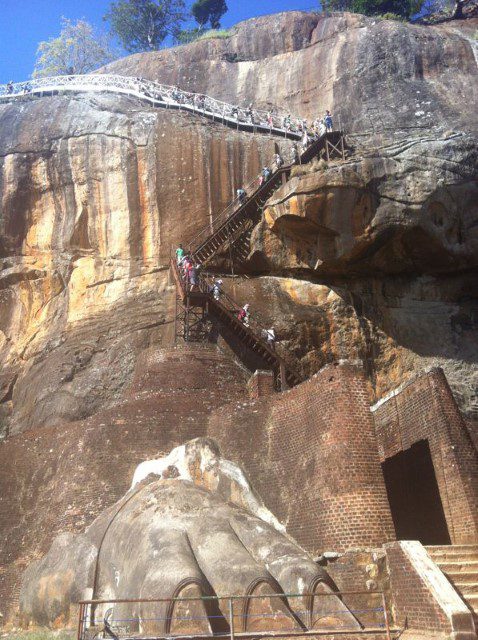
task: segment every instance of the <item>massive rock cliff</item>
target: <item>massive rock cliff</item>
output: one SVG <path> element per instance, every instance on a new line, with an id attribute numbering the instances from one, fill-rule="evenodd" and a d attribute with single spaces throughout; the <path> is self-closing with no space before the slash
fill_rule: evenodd
<path id="1" fill-rule="evenodd" d="M 134 467 L 147 457 L 156 457 L 191 438 L 205 435 L 209 412 L 228 401 L 245 400 L 243 373 L 221 354 L 189 350 L 169 352 L 173 332 L 174 294 L 167 272 L 171 247 L 189 239 L 229 202 L 236 188 L 254 177 L 278 147 L 285 151 L 291 143 L 264 135 L 243 133 L 192 115 L 152 108 L 125 96 L 78 94 L 11 101 L 0 108 L 0 433 L 10 435 L 0 446 L 0 524 L 4 532 L 0 547 L 0 598 L 8 615 L 15 613 L 22 569 L 47 552 L 53 533 L 80 532 L 127 491 Z M 105 71 L 145 76 L 242 104 L 278 108 L 311 117 L 327 108 L 347 131 L 348 157 L 341 163 L 316 162 L 295 169 L 292 179 L 274 194 L 252 236 L 245 278 L 226 279 L 225 288 L 240 302 L 250 301 L 253 313 L 275 330 L 305 373 L 312 373 L 329 361 L 347 359 L 362 362 L 376 399 L 428 364 L 442 364 L 463 411 L 472 419 L 477 410 L 477 148 L 476 116 L 471 106 L 477 103 L 476 21 L 455 22 L 430 28 L 344 15 L 329 17 L 295 12 L 243 22 L 230 36 L 150 54 L 135 55 L 110 65 Z"/>
<path id="2" fill-rule="evenodd" d="M 83 95 L 75 97 L 53 97 L 0 107 L 0 128 L 3 154 L 0 160 L 1 217 L 0 326 L 0 416 L 12 433 L 32 426 L 56 424 L 60 419 L 76 420 L 117 399 L 132 373 L 137 353 L 153 342 L 161 341 L 172 327 L 174 307 L 167 272 L 171 249 L 206 225 L 211 214 L 227 206 L 238 187 L 272 157 L 277 142 L 263 136 L 253 136 L 184 115 L 150 109 L 125 97 Z"/>
<path id="3" fill-rule="evenodd" d="M 255 313 L 278 326 L 279 336 L 309 373 L 333 358 L 360 358 L 365 364 L 377 397 L 426 364 L 443 364 L 464 410 L 471 415 L 476 408 L 476 286 L 476 124 L 472 107 L 478 101 L 475 20 L 422 27 L 346 14 L 328 17 L 291 11 L 238 24 L 229 38 L 208 40 L 150 54 L 138 54 L 111 64 L 103 71 L 145 76 L 241 104 L 284 109 L 311 117 L 330 107 L 338 123 L 349 132 L 349 160 L 341 165 L 303 167 L 268 203 L 263 220 L 253 234 L 248 272 L 267 273 L 268 278 L 230 284 L 239 300 L 253 299 Z M 137 353 L 150 344 L 170 340 L 173 298 L 166 271 L 171 246 L 191 236 L 230 200 L 236 187 L 253 177 L 274 151 L 277 141 L 265 136 L 242 133 L 188 115 L 153 109 L 126 97 L 78 94 L 72 97 L 48 97 L 0 106 L 1 297 L 0 326 L 0 417 L 3 430 L 15 431 L 81 418 L 117 401 L 130 379 Z"/>

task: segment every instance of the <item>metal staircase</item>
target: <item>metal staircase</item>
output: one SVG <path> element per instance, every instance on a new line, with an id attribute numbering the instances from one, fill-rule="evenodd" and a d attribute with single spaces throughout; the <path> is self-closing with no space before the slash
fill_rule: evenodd
<path id="1" fill-rule="evenodd" d="M 247 349 L 251 350 L 263 362 L 263 367 L 273 371 L 277 390 L 284 390 L 301 382 L 303 378 L 277 349 L 270 346 L 264 337 L 266 328 L 253 318 L 249 325 L 245 325 L 238 317 L 241 306 L 227 294 L 223 292 L 218 300 L 210 292 L 212 280 L 205 276 L 199 276 L 197 286 L 192 288 L 180 272 L 176 262 L 172 258 L 171 269 L 175 282 L 177 297 L 176 296 L 175 335 L 187 341 L 200 341 L 208 339 L 211 332 L 211 320 L 214 318 L 229 329 Z"/>
<path id="2" fill-rule="evenodd" d="M 215 257 L 233 247 L 240 238 L 243 242 L 248 240 L 253 229 L 260 220 L 264 204 L 278 188 L 289 180 L 293 165 L 287 165 L 276 170 L 264 184 L 260 184 L 257 179 L 248 186 L 249 197 L 242 205 L 236 200 L 189 241 L 188 245 L 189 251 L 194 262 L 204 267 Z M 300 157 L 299 162 L 303 164 L 309 162 L 315 157 L 323 157 L 327 160 L 345 158 L 344 140 L 341 132 L 329 132 L 323 134 L 306 149 Z M 239 260 L 239 265 L 236 260 L 236 267 L 241 265 L 244 260 Z"/>
<path id="3" fill-rule="evenodd" d="M 211 280 L 201 274 L 195 286 L 191 287 L 186 278 L 181 274 L 176 261 L 172 258 L 171 265 L 176 291 L 175 336 L 188 341 L 206 341 L 211 334 L 213 318 L 229 329 L 245 348 L 253 352 L 262 363 L 263 367 L 273 371 L 277 390 L 284 390 L 301 382 L 304 378 L 290 363 L 291 358 L 286 353 L 278 353 L 279 345 L 270 346 L 266 339 L 266 330 L 253 318 L 247 326 L 237 317 L 241 306 L 222 291 L 219 300 L 211 294 Z M 249 196 L 244 202 L 234 201 L 189 241 L 188 249 L 192 262 L 204 269 L 213 259 L 228 251 L 231 259 L 231 272 L 234 268 L 233 255 L 239 265 L 247 259 L 248 252 L 245 247 L 249 242 L 253 228 L 260 221 L 264 204 L 278 188 L 290 178 L 293 164 L 275 168 L 269 179 L 264 182 L 257 178 L 246 187 Z M 304 164 L 316 157 L 322 157 L 326 160 L 345 158 L 344 139 L 341 132 L 325 132 L 299 156 L 299 163 Z"/>

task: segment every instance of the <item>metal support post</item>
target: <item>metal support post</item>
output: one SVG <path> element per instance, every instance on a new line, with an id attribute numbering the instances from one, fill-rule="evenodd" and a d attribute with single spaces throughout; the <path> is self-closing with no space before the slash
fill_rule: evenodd
<path id="1" fill-rule="evenodd" d="M 85 606 L 82 602 L 80 605 L 79 612 L 79 619 L 77 633 L 77 640 L 82 640 L 83 632 L 83 624 L 84 610 Z"/>
<path id="2" fill-rule="evenodd" d="M 234 640 L 234 619 L 233 602 L 232 598 L 229 598 L 229 609 L 230 629 L 230 640 Z"/>
<path id="3" fill-rule="evenodd" d="M 185 341 L 189 341 L 189 310 L 190 302 L 189 295 L 187 295 L 186 298 L 185 318 L 184 335 L 184 339 Z"/>
<path id="4" fill-rule="evenodd" d="M 382 592 L 382 603 L 384 615 L 384 621 L 385 623 L 387 640 L 391 640 L 390 628 L 388 614 L 386 601 L 384 592 Z"/>
<path id="5" fill-rule="evenodd" d="M 281 391 L 285 391 L 285 390 L 289 389 L 286 378 L 286 368 L 284 362 L 280 361 L 280 373 Z"/>

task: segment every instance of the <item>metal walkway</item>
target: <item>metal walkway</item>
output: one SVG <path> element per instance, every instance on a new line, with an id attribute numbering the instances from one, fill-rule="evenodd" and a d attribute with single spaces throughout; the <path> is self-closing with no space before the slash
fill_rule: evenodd
<path id="1" fill-rule="evenodd" d="M 300 117 L 274 112 L 240 107 L 218 100 L 206 95 L 183 91 L 176 87 L 162 84 L 142 78 L 109 74 L 84 74 L 86 75 L 57 76 L 37 79 L 14 84 L 0 85 L 0 103 L 31 97 L 39 97 L 69 93 L 94 92 L 102 93 L 107 92 L 134 97 L 147 102 L 154 106 L 187 111 L 224 124 L 238 130 L 265 133 L 298 141 L 303 136 L 296 123 L 303 122 Z M 290 126 L 284 126 L 290 120 Z"/>
<path id="2" fill-rule="evenodd" d="M 188 242 L 188 249 L 194 262 L 204 266 L 219 253 L 232 246 L 240 240 L 244 243 L 248 241 L 253 228 L 260 220 L 264 204 L 278 188 L 289 180 L 293 164 L 277 168 L 265 183 L 261 184 L 257 178 L 246 188 L 250 195 L 243 205 L 236 199 L 223 212 L 213 219 L 212 223 L 207 225 Z M 342 159 L 345 153 L 343 136 L 341 132 L 325 132 L 300 155 L 299 163 L 304 164 L 321 155 L 327 160 L 338 158 Z"/>
<path id="3" fill-rule="evenodd" d="M 277 390 L 284 390 L 303 381 L 303 377 L 294 368 L 290 363 L 290 357 L 286 359 L 274 348 L 269 345 L 265 337 L 266 327 L 262 326 L 255 318 L 251 319 L 250 324 L 246 325 L 237 317 L 241 307 L 234 299 L 222 291 L 220 299 L 215 299 L 211 292 L 212 280 L 200 274 L 197 287 L 191 288 L 189 284 L 181 275 L 174 259 L 171 259 L 171 267 L 177 292 L 175 322 L 175 335 L 187 341 L 207 341 L 210 331 L 209 322 L 212 316 L 233 332 L 245 347 L 251 350 L 262 360 L 264 368 L 273 371 Z"/>
<path id="4" fill-rule="evenodd" d="M 182 110 L 208 118 L 239 130 L 265 133 L 295 140 L 302 139 L 302 119 L 289 115 L 238 107 L 201 94 L 186 92 L 174 87 L 137 77 L 106 74 L 88 74 L 41 78 L 21 83 L 0 86 L 0 103 L 68 93 L 90 92 L 123 94 L 146 101 L 154 106 Z M 223 292 L 219 301 L 209 292 L 210 282 L 203 276 L 199 277 L 198 287 L 192 288 L 184 281 L 173 259 L 171 265 L 177 292 L 175 323 L 175 334 L 187 341 L 208 340 L 208 323 L 211 315 L 231 330 L 244 346 L 256 354 L 266 367 L 274 372 L 276 388 L 283 390 L 302 381 L 302 377 L 290 363 L 291 358 L 282 356 L 265 340 L 266 330 L 254 319 L 246 326 L 237 316 L 241 306 Z M 189 249 L 193 262 L 204 267 L 215 257 L 229 249 L 231 270 L 234 271 L 234 255 L 237 265 L 241 265 L 247 257 L 251 232 L 261 218 L 263 206 L 275 190 L 290 178 L 292 168 L 291 164 L 286 166 L 271 166 L 272 174 L 265 182 L 257 178 L 247 185 L 247 198 L 244 202 L 234 201 L 189 241 Z M 337 157 L 344 158 L 344 141 L 341 132 L 326 132 L 322 125 L 321 134 L 303 152 L 298 159 L 299 164 L 320 156 L 327 160 Z M 243 255 L 237 250 L 239 246 L 245 247 Z"/>

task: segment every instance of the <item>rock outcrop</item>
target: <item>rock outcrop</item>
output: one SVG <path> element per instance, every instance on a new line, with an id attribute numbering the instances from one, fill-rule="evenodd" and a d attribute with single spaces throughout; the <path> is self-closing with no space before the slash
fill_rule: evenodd
<path id="1" fill-rule="evenodd" d="M 443 281 L 476 267 L 476 123 L 469 105 L 477 103 L 477 72 L 473 19 L 428 27 L 373 20 L 350 14 L 331 16 L 293 12 L 246 21 L 234 28 L 229 38 L 208 40 L 155 53 L 134 55 L 108 66 L 104 71 L 145 76 L 240 103 L 289 110 L 311 117 L 331 107 L 336 122 L 347 129 L 354 154 L 346 164 L 299 173 L 268 203 L 263 222 L 253 235 L 250 270 L 301 278 L 294 288 L 307 287 L 306 279 L 335 289 L 344 308 L 352 298 L 361 347 L 378 396 L 424 364 L 423 351 L 453 372 L 454 386 L 471 418 L 477 402 L 464 386 L 476 363 L 476 345 L 469 344 L 444 357 L 424 347 L 419 336 L 400 345 L 401 338 L 382 318 L 391 303 L 387 290 L 394 289 L 393 299 L 407 299 L 409 289 L 421 288 L 417 278 L 434 278 L 433 304 L 443 308 L 433 320 L 443 335 L 472 332 L 476 318 L 474 296 L 469 287 Z M 137 354 L 151 343 L 169 339 L 173 300 L 167 282 L 166 269 L 171 246 L 190 237 L 229 202 L 238 186 L 250 180 L 273 154 L 278 140 L 238 132 L 185 114 L 152 109 L 126 97 L 78 95 L 73 97 L 50 97 L 0 106 L 1 161 L 0 298 L 0 422 L 3 433 L 85 417 L 117 401 L 130 380 Z M 320 336 L 320 349 L 332 359 L 344 355 L 334 347 L 342 339 L 318 328 L 325 311 L 319 305 L 304 331 L 286 330 L 305 369 L 324 363 L 313 354 L 319 346 L 306 336 Z M 391 349 L 377 351 L 374 326 Z M 275 303 L 266 297 L 255 309 L 264 314 Z M 417 304 L 429 308 L 428 293 Z M 421 318 L 425 335 L 429 333 L 425 313 Z M 397 275 L 405 279 L 404 289 L 397 284 Z"/>
<path id="2" fill-rule="evenodd" d="M 137 54 L 110 64 L 103 71 L 150 78 L 245 105 L 252 101 L 258 107 L 279 107 L 312 119 L 330 109 L 341 126 L 349 132 L 375 134 L 377 141 L 413 133 L 428 133 L 431 129 L 476 130 L 476 119 L 470 105 L 476 104 L 478 96 L 475 31 L 478 19 L 451 22 L 431 27 L 418 26 L 346 13 L 325 17 L 317 13 L 288 12 L 249 20 L 234 27 L 229 38 L 213 39 L 148 54 Z"/>

